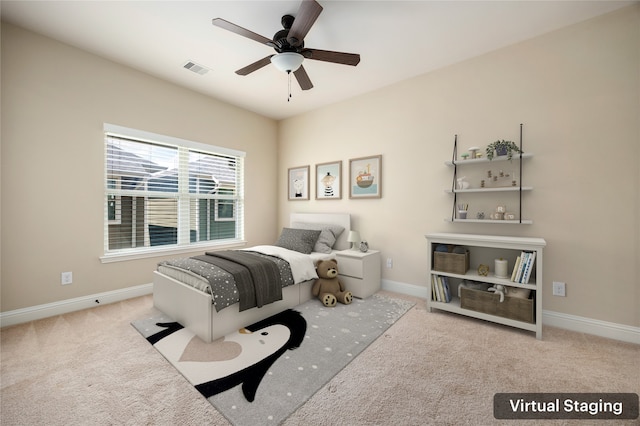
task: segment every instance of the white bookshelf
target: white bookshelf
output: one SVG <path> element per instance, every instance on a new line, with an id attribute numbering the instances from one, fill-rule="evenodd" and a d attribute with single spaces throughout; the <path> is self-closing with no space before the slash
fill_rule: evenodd
<path id="1" fill-rule="evenodd" d="M 430 289 L 433 275 L 450 277 L 455 285 L 451 287 L 452 299 L 449 303 L 434 301 L 430 290 L 427 302 L 429 313 L 436 309 L 518 328 L 534 332 L 538 339 L 542 339 L 542 296 L 543 274 L 543 250 L 547 242 L 541 238 L 519 237 L 512 237 L 454 233 L 429 233 L 425 235 L 427 241 L 428 263 L 428 281 Z M 499 316 L 462 308 L 458 296 L 458 283 L 462 280 L 481 282 L 491 284 L 499 284 L 509 287 L 523 288 L 531 290 L 534 307 L 534 319 L 533 323 L 515 320 Z M 439 244 L 462 246 L 470 250 L 470 269 L 464 274 L 453 273 L 434 270 L 433 252 Z M 516 258 L 523 251 L 535 251 L 536 255 L 534 267 L 530 282 L 526 284 L 516 283 L 507 278 L 499 278 L 494 275 L 492 259 L 497 256 L 508 260 L 510 275 Z M 487 276 L 480 275 L 477 270 L 480 263 L 489 265 L 491 270 Z"/>

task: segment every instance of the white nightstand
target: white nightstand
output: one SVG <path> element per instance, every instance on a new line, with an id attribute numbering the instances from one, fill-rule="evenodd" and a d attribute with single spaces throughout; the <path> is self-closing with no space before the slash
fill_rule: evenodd
<path id="1" fill-rule="evenodd" d="M 376 250 L 370 250 L 365 253 L 355 250 L 348 249 L 336 252 L 336 256 L 338 264 L 339 278 L 346 288 L 348 290 L 352 292 L 353 296 L 360 298 L 367 298 L 381 289 L 381 273 L 380 252 Z"/>

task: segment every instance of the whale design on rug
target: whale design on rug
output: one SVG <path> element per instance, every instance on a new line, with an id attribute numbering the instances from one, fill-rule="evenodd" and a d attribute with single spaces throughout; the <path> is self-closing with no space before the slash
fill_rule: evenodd
<path id="1" fill-rule="evenodd" d="M 304 338 L 307 327 L 306 321 L 298 311 L 288 309 L 263 320 L 255 323 L 210 343 L 206 343 L 176 322 L 155 324 L 164 329 L 146 338 L 159 350 L 169 362 L 173 364 L 206 399 L 242 384 L 242 391 L 247 401 L 253 402 L 259 385 L 273 363 L 288 350 L 292 350 L 300 346 Z"/>

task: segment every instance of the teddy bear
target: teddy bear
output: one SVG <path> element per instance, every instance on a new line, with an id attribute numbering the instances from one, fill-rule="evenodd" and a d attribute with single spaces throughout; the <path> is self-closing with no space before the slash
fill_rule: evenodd
<path id="1" fill-rule="evenodd" d="M 322 260 L 318 262 L 316 266 L 317 272 L 319 278 L 315 281 L 312 287 L 312 294 L 320 300 L 326 307 L 334 307 L 338 301 L 339 303 L 350 304 L 353 298 L 351 291 L 345 291 L 344 285 L 339 281 L 338 272 L 337 261 L 333 259 L 329 260 Z"/>

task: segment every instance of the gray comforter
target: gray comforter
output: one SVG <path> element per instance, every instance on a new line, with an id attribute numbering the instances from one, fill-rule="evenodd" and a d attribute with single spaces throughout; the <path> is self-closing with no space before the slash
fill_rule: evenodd
<path id="1" fill-rule="evenodd" d="M 265 305 L 282 299 L 282 282 L 277 265 L 272 261 L 248 252 L 228 250 L 224 251 L 207 252 L 202 256 L 196 256 L 195 259 L 209 263 L 224 269 L 233 276 L 239 293 L 239 310 L 241 311 L 255 307 L 261 307 Z"/>
<path id="2" fill-rule="evenodd" d="M 232 273 L 212 262 L 211 256 L 194 256 L 196 257 L 180 258 L 160 262 L 159 265 L 173 269 L 185 271 L 203 278 L 209 283 L 208 289 L 200 289 L 211 294 L 215 310 L 219 311 L 233 304 L 241 302 L 241 288 L 246 287 L 240 278 L 236 279 Z M 241 251 L 250 255 L 272 263 L 277 268 L 278 278 L 272 281 L 271 284 L 277 283 L 280 289 L 294 284 L 294 280 L 289 263 L 281 258 L 251 251 Z M 252 303 L 244 301 L 245 310 Z M 228 265 L 231 269 L 237 269 L 238 265 Z M 268 296 L 261 301 L 269 300 L 272 296 Z M 254 297 L 253 306 L 257 306 L 257 302 Z M 273 296 L 273 290 L 266 290 Z M 281 300 L 281 289 L 279 295 L 277 300 Z M 258 292 L 263 294 L 263 289 Z M 255 281 L 253 287 L 255 293 Z"/>

